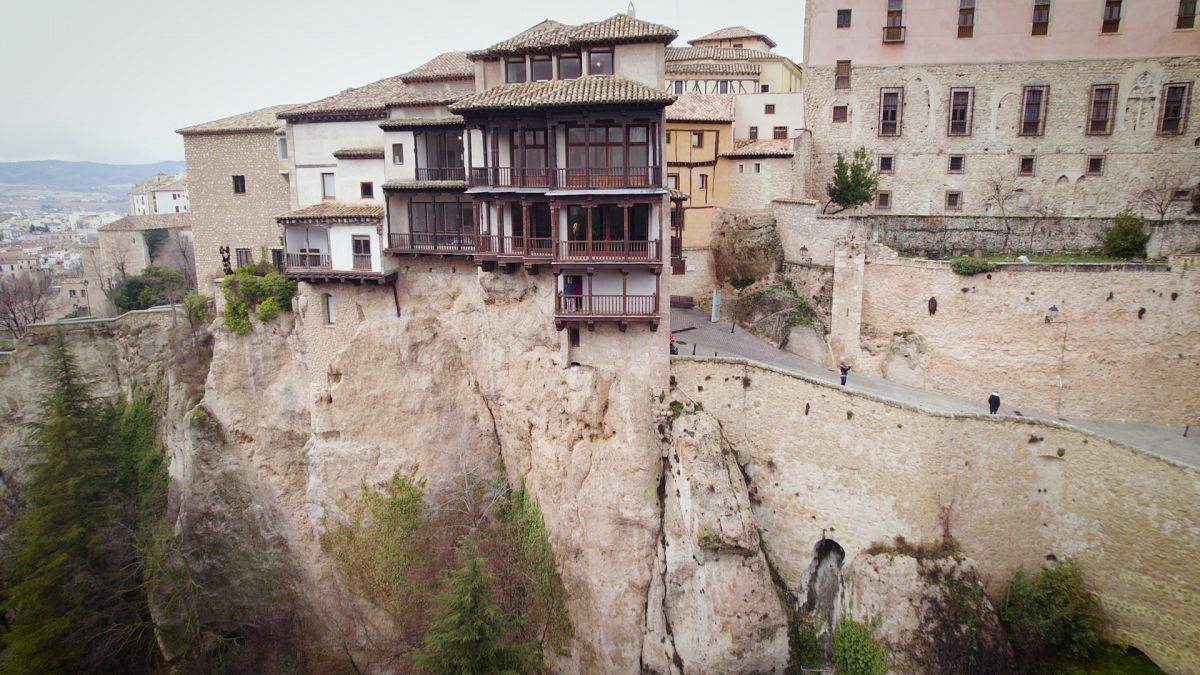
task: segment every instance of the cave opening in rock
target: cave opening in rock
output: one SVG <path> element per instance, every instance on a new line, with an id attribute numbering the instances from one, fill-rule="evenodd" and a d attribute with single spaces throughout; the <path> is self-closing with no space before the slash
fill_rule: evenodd
<path id="1" fill-rule="evenodd" d="M 815 545 L 813 559 L 809 569 L 806 608 L 810 614 L 820 625 L 818 637 L 827 656 L 831 656 L 833 646 L 832 642 L 834 617 L 841 586 L 841 571 L 845 555 L 843 547 L 833 539 L 823 538 Z"/>

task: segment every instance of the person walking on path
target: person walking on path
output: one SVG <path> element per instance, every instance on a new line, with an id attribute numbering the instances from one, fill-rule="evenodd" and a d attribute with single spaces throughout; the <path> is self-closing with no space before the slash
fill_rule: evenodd
<path id="1" fill-rule="evenodd" d="M 839 365 L 840 376 L 841 386 L 846 384 L 848 375 L 852 368 L 850 365 L 843 361 Z"/>
<path id="2" fill-rule="evenodd" d="M 988 399 L 989 414 L 994 415 L 998 412 L 1001 402 L 998 390 L 993 390 Z"/>

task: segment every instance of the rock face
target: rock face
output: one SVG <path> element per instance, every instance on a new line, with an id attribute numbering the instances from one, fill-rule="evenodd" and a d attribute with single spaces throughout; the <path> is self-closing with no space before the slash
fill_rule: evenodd
<path id="1" fill-rule="evenodd" d="M 958 558 L 920 559 L 901 553 L 860 554 L 845 568 L 841 610 L 857 620 L 867 622 L 877 617 L 880 622 L 875 632 L 876 637 L 886 642 L 890 652 L 892 673 L 954 675 L 958 673 L 1001 674 L 1016 672 L 1013 655 L 996 612 L 984 591 L 972 561 Z"/>
<path id="2" fill-rule="evenodd" d="M 783 248 L 774 217 L 770 212 L 719 210 L 714 220 L 712 237 L 710 246 L 713 258 L 713 272 L 719 282 L 728 283 L 737 280 L 757 281 L 764 278 L 779 270 L 783 260 Z"/>
<path id="3" fill-rule="evenodd" d="M 772 583 L 751 508 L 748 489 L 732 448 L 724 439 L 714 417 L 689 410 L 675 419 L 664 449 L 663 473 L 659 490 L 663 509 L 662 535 L 654 565 L 655 572 L 647 602 L 647 633 L 643 648 L 643 672 L 668 673 L 782 673 L 788 664 L 787 616 Z"/>
<path id="4" fill-rule="evenodd" d="M 739 324 L 775 345 L 780 346 L 788 339 L 793 328 L 798 326 L 819 327 L 808 304 L 796 291 L 789 281 L 765 281 L 743 290 L 732 304 L 734 317 Z"/>

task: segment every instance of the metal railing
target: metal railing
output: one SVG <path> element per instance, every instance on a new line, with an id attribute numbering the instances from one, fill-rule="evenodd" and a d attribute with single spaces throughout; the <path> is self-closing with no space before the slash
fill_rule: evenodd
<path id="1" fill-rule="evenodd" d="M 424 252 L 459 252 L 470 253 L 475 251 L 477 235 L 469 232 L 460 233 L 389 233 L 389 248 L 409 251 Z"/>
<path id="2" fill-rule="evenodd" d="M 658 314 L 658 295 L 601 294 L 571 294 L 556 292 L 556 314 L 560 316 L 605 316 L 620 317 L 653 316 Z"/>
<path id="3" fill-rule="evenodd" d="M 655 240 L 594 240 L 590 241 L 558 241 L 556 261 L 580 261 L 617 262 L 636 261 L 655 262 L 660 260 L 659 241 Z"/>
<path id="4" fill-rule="evenodd" d="M 464 181 L 466 177 L 465 167 L 441 167 L 437 168 L 419 167 L 416 170 L 416 181 Z"/>
<path id="5" fill-rule="evenodd" d="M 311 269 L 331 269 L 331 258 L 329 254 L 315 253 L 288 253 L 285 255 L 286 267 L 290 268 Z"/>

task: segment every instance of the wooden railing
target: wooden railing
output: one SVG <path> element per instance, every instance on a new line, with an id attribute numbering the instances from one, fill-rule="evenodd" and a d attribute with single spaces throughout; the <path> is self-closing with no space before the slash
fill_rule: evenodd
<path id="1" fill-rule="evenodd" d="M 556 292 L 556 316 L 591 316 L 620 317 L 653 316 L 658 314 L 658 295 L 596 294 L 570 294 Z"/>
<path id="2" fill-rule="evenodd" d="M 549 237 L 534 237 L 491 235 L 478 235 L 479 239 L 476 248 L 476 254 L 491 254 L 502 257 L 506 256 L 530 258 L 541 258 L 550 259 L 553 254 L 553 239 Z"/>
<path id="3" fill-rule="evenodd" d="M 389 248 L 421 252 L 474 252 L 476 248 L 476 239 L 479 235 L 468 232 L 460 233 L 389 233 Z"/>
<path id="4" fill-rule="evenodd" d="M 311 253 L 288 253 L 285 255 L 286 263 L 286 267 L 291 268 L 316 269 L 331 269 L 331 258 L 329 254 Z"/>
<path id="5" fill-rule="evenodd" d="M 654 262 L 660 260 L 658 240 L 595 240 L 591 241 L 558 241 L 556 261 L 582 261 L 615 262 L 638 261 Z"/>
<path id="6" fill-rule="evenodd" d="M 372 270 L 372 256 L 369 254 L 352 254 L 352 261 L 353 269 L 357 271 L 368 271 Z"/>
<path id="7" fill-rule="evenodd" d="M 906 26 L 887 26 L 883 28 L 883 43 L 901 43 L 905 41 L 906 33 Z"/>
<path id="8" fill-rule="evenodd" d="M 466 172 L 464 167 L 446 167 L 436 168 L 418 167 L 416 170 L 416 181 L 464 181 L 466 178 Z"/>
<path id="9" fill-rule="evenodd" d="M 657 166 L 641 166 L 637 167 L 604 167 L 560 168 L 556 169 L 500 167 L 472 168 L 470 172 L 470 186 L 517 187 L 600 188 L 657 187 L 661 185 L 661 168 Z"/>

